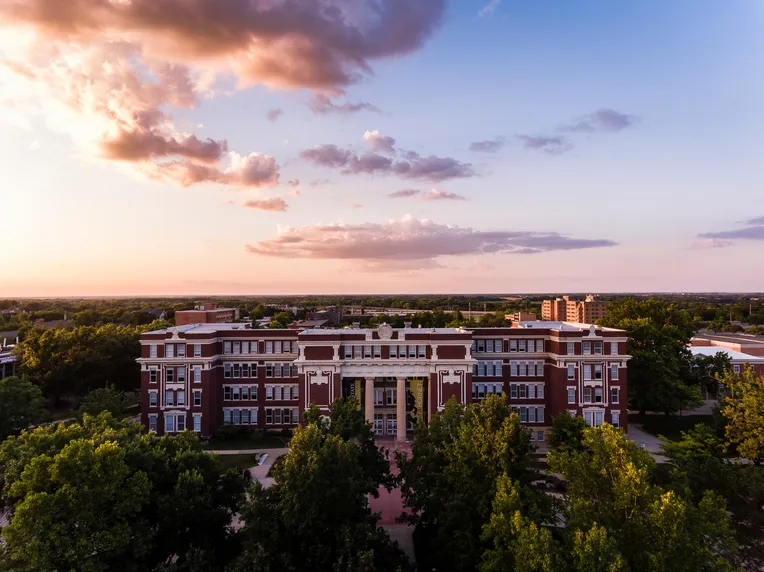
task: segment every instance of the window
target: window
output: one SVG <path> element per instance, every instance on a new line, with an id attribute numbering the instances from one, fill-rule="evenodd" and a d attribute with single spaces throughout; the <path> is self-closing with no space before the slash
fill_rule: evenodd
<path id="1" fill-rule="evenodd" d="M 426 346 L 424 345 L 421 345 L 417 346 L 417 357 L 420 358 L 425 358 L 426 356 Z"/>
<path id="2" fill-rule="evenodd" d="M 526 377 L 528 372 L 527 370 L 528 364 L 525 362 L 521 362 L 519 365 L 519 376 Z"/>
<path id="3" fill-rule="evenodd" d="M 250 344 L 249 341 L 242 341 L 241 344 L 241 353 L 244 354 L 248 354 L 249 352 L 249 348 Z"/>
<path id="4" fill-rule="evenodd" d="M 545 432 L 543 431 L 537 431 L 537 441 L 541 441 L 543 442 L 545 438 Z"/>
<path id="5" fill-rule="evenodd" d="M 185 373 L 186 371 L 184 367 L 180 367 L 182 368 L 177 368 L 177 382 L 180 383 L 185 383 Z"/>
<path id="6" fill-rule="evenodd" d="M 258 367 L 256 363 L 252 363 L 251 366 L 250 375 L 253 379 L 254 378 L 258 377 Z"/>
<path id="7" fill-rule="evenodd" d="M 583 355 L 591 355 L 591 342 L 583 342 Z"/>
<path id="8" fill-rule="evenodd" d="M 282 342 L 280 341 L 275 341 L 274 344 L 274 353 L 279 354 L 283 353 L 282 352 Z"/>
<path id="9" fill-rule="evenodd" d="M 520 386 L 519 384 L 519 398 L 526 398 L 527 396 L 527 387 L 525 384 L 521 384 Z"/>
<path id="10" fill-rule="evenodd" d="M 356 359 L 361 359 L 362 353 L 362 346 L 358 345 L 354 345 L 356 346 L 353 346 L 353 358 Z"/>
<path id="11" fill-rule="evenodd" d="M 532 407 L 530 407 L 528 413 L 528 421 L 534 423 L 536 422 L 536 408 Z"/>
<path id="12" fill-rule="evenodd" d="M 567 389 L 567 393 L 568 397 L 567 402 L 569 404 L 575 404 L 575 394 L 576 390 L 575 387 L 568 387 Z"/>
<path id="13" fill-rule="evenodd" d="M 733 364 L 733 371 L 735 374 L 739 374 L 741 370 L 740 366 L 739 364 L 735 364 L 734 366 Z"/>
<path id="14" fill-rule="evenodd" d="M 592 377 L 591 378 L 592 372 L 591 365 L 587 364 L 586 363 L 583 367 L 584 375 L 583 377 L 584 381 L 591 381 Z"/>
<path id="15" fill-rule="evenodd" d="M 229 386 L 224 386 L 224 401 L 230 401 L 232 398 L 232 394 L 231 387 Z"/>
<path id="16" fill-rule="evenodd" d="M 236 341 L 232 342 L 232 353 L 235 354 L 240 354 L 241 352 L 241 345 L 240 341 Z"/>
<path id="17" fill-rule="evenodd" d="M 266 400 L 273 400 L 273 386 L 266 385 Z"/>
<path id="18" fill-rule="evenodd" d="M 274 364 L 270 363 L 266 363 L 266 378 L 273 378 Z"/>
<path id="19" fill-rule="evenodd" d="M 157 357 L 157 345 L 153 344 L 149 345 L 149 349 L 150 356 L 148 357 L 155 358 Z"/>
<path id="20" fill-rule="evenodd" d="M 184 390 L 180 390 L 176 392 L 176 397 L 177 405 L 180 406 L 184 406 L 185 404 L 185 392 Z"/>
<path id="21" fill-rule="evenodd" d="M 370 345 L 365 345 L 364 348 L 364 359 L 371 359 L 372 355 L 372 349 Z"/>
<path id="22" fill-rule="evenodd" d="M 536 375 L 540 377 L 544 376 L 544 362 L 537 362 L 536 367 Z"/>
<path id="23" fill-rule="evenodd" d="M 594 390 L 595 403 L 602 403 L 603 399 L 603 394 L 602 387 L 595 387 Z"/>
<path id="24" fill-rule="evenodd" d="M 543 399 L 544 397 L 544 385 L 538 385 L 537 388 L 537 396 L 539 399 Z"/>
<path id="25" fill-rule="evenodd" d="M 485 351 L 488 352 L 493 353 L 494 351 L 494 340 L 486 340 L 485 343 Z"/>
<path id="26" fill-rule="evenodd" d="M 510 365 L 510 376 L 514 377 L 518 375 L 518 369 L 517 362 L 511 362 Z"/>
<path id="27" fill-rule="evenodd" d="M 618 355 L 618 342 L 610 342 L 610 354 L 613 355 Z"/>
<path id="28" fill-rule="evenodd" d="M 226 354 L 231 354 L 231 342 L 229 341 L 225 341 L 223 344 L 223 353 Z"/>
<path id="29" fill-rule="evenodd" d="M 377 345 L 376 344 L 373 348 L 373 356 L 376 360 L 381 358 L 381 346 Z"/>
<path id="30" fill-rule="evenodd" d="M 515 383 L 510 386 L 510 396 L 513 400 L 514 399 L 518 398 L 518 387 Z"/>
<path id="31" fill-rule="evenodd" d="M 532 384 L 528 386 L 528 398 L 531 399 L 535 399 L 536 397 L 536 386 Z"/>
<path id="32" fill-rule="evenodd" d="M 166 393 L 165 406 L 174 406 L 174 392 L 171 390 L 167 390 Z"/>
<path id="33" fill-rule="evenodd" d="M 390 359 L 397 359 L 397 346 L 395 345 L 391 345 L 389 349 L 389 355 Z"/>
<path id="34" fill-rule="evenodd" d="M 237 425 L 239 425 L 241 421 L 241 410 L 237 409 L 233 409 L 232 412 L 232 424 Z"/>
<path id="35" fill-rule="evenodd" d="M 415 346 L 411 345 L 413 346 L 408 346 L 408 358 L 412 359 L 415 358 L 416 358 L 416 346 Z"/>
<path id="36" fill-rule="evenodd" d="M 157 391 L 150 391 L 149 394 L 149 404 L 152 408 L 153 407 L 157 406 Z"/>
<path id="37" fill-rule="evenodd" d="M 193 404 L 196 408 L 197 407 L 201 406 L 201 396 L 202 392 L 199 390 L 195 390 L 193 393 Z"/>
<path id="38" fill-rule="evenodd" d="M 517 341 L 515 340 L 510 340 L 509 342 L 509 346 L 510 352 L 516 352 L 517 350 Z"/>
<path id="39" fill-rule="evenodd" d="M 397 401 L 396 396 L 397 398 L 397 391 L 392 389 L 386 391 L 386 404 L 389 405 L 396 405 Z"/>
<path id="40" fill-rule="evenodd" d="M 567 379 L 570 380 L 574 380 L 575 378 L 575 365 L 573 364 L 567 364 Z"/>
<path id="41" fill-rule="evenodd" d="M 177 432 L 180 432 L 185 431 L 185 416 L 177 416 L 176 421 L 176 428 Z"/>
<path id="42" fill-rule="evenodd" d="M 503 375 L 502 372 L 502 362 L 496 362 L 495 365 L 495 374 L 497 377 L 501 377 Z"/>
<path id="43" fill-rule="evenodd" d="M 235 386 L 233 387 L 232 388 L 232 400 L 239 401 L 241 398 L 241 389 L 239 386 Z"/>
<path id="44" fill-rule="evenodd" d="M 177 349 L 177 357 L 185 357 L 185 344 L 178 344 L 176 345 Z"/>
<path id="45" fill-rule="evenodd" d="M 602 355 L 603 348 L 603 344 L 601 341 L 597 341 L 593 343 L 594 349 L 594 354 L 597 355 Z"/>
<path id="46" fill-rule="evenodd" d="M 273 366 L 273 375 L 278 378 L 282 377 L 282 364 L 280 363 L 275 363 Z"/>
<path id="47" fill-rule="evenodd" d="M 200 383 L 201 381 L 201 367 L 196 366 L 192 368 L 193 376 L 193 382 L 196 383 Z"/>
<path id="48" fill-rule="evenodd" d="M 611 387 L 611 403 L 616 404 L 620 403 L 619 402 L 619 393 L 620 391 L 618 387 Z"/>
<path id="49" fill-rule="evenodd" d="M 527 422 L 527 408 L 525 407 L 520 407 L 519 409 L 520 421 L 523 423 Z"/>
<path id="50" fill-rule="evenodd" d="M 291 344 L 291 353 L 298 353 L 298 346 L 297 341 L 292 341 Z"/>
<path id="51" fill-rule="evenodd" d="M 544 351 L 544 340 L 537 340 L 536 343 L 536 352 L 539 353 L 543 353 Z"/>
<path id="52" fill-rule="evenodd" d="M 149 431 L 157 432 L 157 415 L 150 415 L 148 416 L 149 424 Z"/>
<path id="53" fill-rule="evenodd" d="M 171 433 L 175 431 L 175 422 L 174 424 L 175 417 L 170 415 L 165 415 L 164 419 L 165 423 L 165 432 L 167 433 Z"/>
<path id="54" fill-rule="evenodd" d="M 175 369 L 170 367 L 166 369 L 165 374 L 165 379 L 166 383 L 174 383 L 174 379 Z"/>
<path id="55" fill-rule="evenodd" d="M 251 341 L 250 344 L 250 353 L 255 354 L 259 353 L 259 343 L 261 342 L 255 341 Z"/>
<path id="56" fill-rule="evenodd" d="M 526 341 L 523 339 L 519 340 L 518 341 L 518 351 L 521 352 L 525 352 L 526 350 Z"/>
<path id="57" fill-rule="evenodd" d="M 374 431 L 375 435 L 384 435 L 384 414 L 375 413 L 374 418 Z"/>
<path id="58" fill-rule="evenodd" d="M 289 409 L 283 409 L 283 423 L 286 424 L 291 424 L 291 410 Z"/>
<path id="59" fill-rule="evenodd" d="M 381 405 L 383 404 L 384 396 L 384 391 L 381 389 L 375 389 L 374 392 L 374 405 Z"/>
<path id="60" fill-rule="evenodd" d="M 279 409 L 275 409 L 274 412 L 274 423 L 277 424 L 281 424 L 282 422 L 281 415 L 283 410 Z"/>
<path id="61" fill-rule="evenodd" d="M 618 411 L 611 411 L 611 424 L 615 427 L 619 427 L 620 425 L 620 412 Z"/>
<path id="62" fill-rule="evenodd" d="M 165 344 L 165 357 L 171 358 L 174 357 L 174 345 L 172 344 Z"/>
<path id="63" fill-rule="evenodd" d="M 272 425 L 273 423 L 273 409 L 268 408 L 267 410 L 266 408 L 266 424 L 268 425 Z"/>
<path id="64" fill-rule="evenodd" d="M 274 400 L 278 401 L 282 400 L 282 386 L 274 386 Z"/>
<path id="65" fill-rule="evenodd" d="M 244 363 L 242 364 L 241 365 L 241 377 L 244 378 L 250 378 L 249 365 L 250 364 Z"/>
<path id="66" fill-rule="evenodd" d="M 251 424 L 257 424 L 258 418 L 258 410 L 256 409 L 251 409 L 250 412 L 250 420 Z"/>
<path id="67" fill-rule="evenodd" d="M 201 415 L 196 414 L 194 415 L 193 416 L 193 429 L 196 433 L 201 431 Z"/>
<path id="68" fill-rule="evenodd" d="M 233 378 L 240 378 L 241 376 L 241 366 L 239 363 L 235 363 L 234 365 L 233 363 Z"/>
<path id="69" fill-rule="evenodd" d="M 575 355 L 575 343 L 573 342 L 568 342 L 567 345 L 567 355 Z"/>
<path id="70" fill-rule="evenodd" d="M 149 370 L 149 382 L 153 384 L 153 383 L 157 383 L 158 378 L 158 374 L 157 369 L 153 368 Z"/>
<path id="71" fill-rule="evenodd" d="M 388 416 L 387 421 L 387 431 L 388 435 L 395 435 L 397 432 L 397 420 L 396 418 L 392 416 Z"/>
<path id="72" fill-rule="evenodd" d="M 600 382 L 603 378 L 602 365 L 600 364 L 595 364 L 594 367 L 594 379 L 596 380 L 600 380 Z"/>
<path id="73" fill-rule="evenodd" d="M 610 378 L 611 380 L 615 381 L 619 379 L 619 368 L 618 364 L 611 364 L 610 369 L 611 369 L 611 373 Z"/>
<path id="74" fill-rule="evenodd" d="M 481 353 L 485 352 L 485 348 L 486 342 L 485 340 L 481 339 L 477 340 L 477 352 Z"/>
<path id="75" fill-rule="evenodd" d="M 585 387 L 584 390 L 584 402 L 587 403 L 591 403 L 592 401 L 592 388 L 590 387 Z"/>
<path id="76" fill-rule="evenodd" d="M 271 341 L 266 341 L 265 344 L 265 353 L 268 354 L 273 354 L 273 342 Z"/>
<path id="77" fill-rule="evenodd" d="M 224 424 L 231 424 L 231 410 L 229 409 L 224 409 Z"/>
<path id="78" fill-rule="evenodd" d="M 477 365 L 478 369 L 478 376 L 485 376 L 485 362 L 481 361 L 479 361 Z"/>

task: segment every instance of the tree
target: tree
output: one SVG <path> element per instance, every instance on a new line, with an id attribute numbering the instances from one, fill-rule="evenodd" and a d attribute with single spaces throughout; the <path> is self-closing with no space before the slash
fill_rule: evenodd
<path id="1" fill-rule="evenodd" d="M 658 411 L 669 413 L 701 403 L 701 398 L 696 379 L 692 375 L 691 354 L 687 347 L 694 332 L 694 324 L 688 313 L 654 299 L 641 301 L 628 298 L 609 303 L 607 316 L 598 323 L 604 326 L 619 328 L 628 331 L 627 353 L 633 357 L 628 363 L 630 397 L 642 416 L 648 411 Z"/>
<path id="2" fill-rule="evenodd" d="M 410 566 L 406 558 L 376 524 L 376 517 L 370 513 L 367 502 L 369 482 L 359 458 L 359 449 L 355 443 L 323 429 L 314 423 L 296 429 L 287 454 L 274 470 L 275 484 L 267 489 L 256 483 L 251 488 L 248 502 L 241 513 L 246 523 L 241 533 L 242 552 L 233 570 L 297 571 L 306 570 L 324 571 L 343 570 L 408 570 Z"/>
<path id="3" fill-rule="evenodd" d="M 202 451 L 195 435 L 189 432 L 174 437 L 143 433 L 139 424 L 115 420 L 106 412 L 96 417 L 84 416 L 81 422 L 40 427 L 4 441 L 0 446 L 0 502 L 11 514 L 3 556 L 5 569 L 22 571 L 66 569 L 106 570 L 208 570 L 220 569 L 231 555 L 233 537 L 230 528 L 233 516 L 242 502 L 247 478 L 242 474 L 224 468 L 218 458 Z"/>
<path id="4" fill-rule="evenodd" d="M 45 414 L 42 395 L 38 388 L 24 379 L 12 376 L 0 380 L 0 441 L 20 430 L 43 420 Z"/>
<path id="5" fill-rule="evenodd" d="M 558 451 L 566 450 L 571 451 L 577 451 L 582 450 L 584 433 L 588 426 L 583 417 L 573 416 L 567 412 L 563 412 L 552 419 L 552 429 L 548 434 L 547 443 L 550 449 Z"/>
<path id="6" fill-rule="evenodd" d="M 764 458 L 764 376 L 757 376 L 748 363 L 744 369 L 739 376 L 728 371 L 720 380 L 725 389 L 725 394 L 723 398 L 721 412 L 729 420 L 726 429 L 727 443 L 735 447 L 739 456 L 760 463 Z"/>
<path id="7" fill-rule="evenodd" d="M 650 572 L 717 571 L 731 570 L 736 557 L 736 549 L 724 500 L 713 492 L 706 492 L 697 504 L 677 490 L 665 489 L 653 483 L 654 463 L 649 454 L 627 439 L 621 431 L 608 425 L 586 430 L 583 443 L 585 450 L 576 452 L 566 451 L 549 453 L 549 464 L 552 471 L 562 474 L 568 483 L 564 509 L 567 543 L 576 542 L 569 537 L 580 533 L 591 534 L 595 526 L 604 528 L 616 544 L 596 542 L 605 553 L 614 553 L 615 548 L 628 569 Z"/>
<path id="8" fill-rule="evenodd" d="M 108 411 L 113 417 L 121 417 L 132 403 L 132 401 L 125 392 L 118 391 L 112 386 L 95 389 L 86 395 L 81 404 L 78 413 L 81 416 L 85 414 L 93 415 L 97 415 L 104 411 Z"/>
<path id="9" fill-rule="evenodd" d="M 693 356 L 691 363 L 691 369 L 699 387 L 703 388 L 705 392 L 715 396 L 718 394 L 719 384 L 719 377 L 731 368 L 729 355 L 724 352 L 718 352 L 710 356 L 698 355 Z"/>
<path id="10" fill-rule="evenodd" d="M 399 452 L 396 457 L 400 473 L 401 491 L 405 505 L 412 510 L 405 520 L 416 525 L 418 542 L 431 561 L 419 563 L 424 569 L 475 570 L 485 547 L 481 537 L 491 515 L 500 479 L 509 478 L 522 490 L 523 512 L 536 522 L 548 515 L 545 498 L 532 492 L 529 485 L 536 475 L 529 465 L 531 448 L 529 432 L 521 425 L 518 415 L 512 412 L 507 402 L 499 396 L 492 396 L 477 404 L 461 405 L 452 400 L 447 403 L 444 412 L 434 415 L 429 425 L 417 428 L 410 459 Z"/>

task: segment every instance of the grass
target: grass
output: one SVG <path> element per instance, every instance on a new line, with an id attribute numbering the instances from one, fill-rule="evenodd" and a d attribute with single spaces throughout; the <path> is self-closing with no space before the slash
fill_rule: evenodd
<path id="1" fill-rule="evenodd" d="M 670 440 L 675 441 L 681 439 L 681 432 L 690 430 L 698 424 L 703 423 L 714 428 L 714 417 L 711 415 L 696 415 L 679 417 L 674 415 L 668 416 L 660 414 L 644 415 L 629 415 L 629 423 L 640 424 L 646 432 L 655 435 L 661 435 Z"/>
<path id="2" fill-rule="evenodd" d="M 252 454 L 244 454 L 242 455 L 218 455 L 219 459 L 224 466 L 228 468 L 249 469 L 258 465 L 259 456 Z"/>
<path id="3" fill-rule="evenodd" d="M 265 449 L 282 448 L 287 447 L 288 442 L 286 438 L 273 435 L 264 435 L 247 434 L 243 435 L 229 436 L 224 438 L 216 437 L 211 438 L 203 444 L 203 448 L 207 450 L 234 450 Z"/>

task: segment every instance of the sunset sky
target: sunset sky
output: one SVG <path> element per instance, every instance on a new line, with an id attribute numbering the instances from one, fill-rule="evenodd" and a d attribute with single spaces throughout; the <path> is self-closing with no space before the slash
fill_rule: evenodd
<path id="1" fill-rule="evenodd" d="M 0 296 L 484 292 L 752 291 L 764 289 L 764 4 L 762 0 L 28 0 L 0 0 Z"/>

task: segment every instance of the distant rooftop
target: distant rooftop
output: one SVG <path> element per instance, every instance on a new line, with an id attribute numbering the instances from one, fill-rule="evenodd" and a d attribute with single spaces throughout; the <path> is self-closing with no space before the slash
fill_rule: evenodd
<path id="1" fill-rule="evenodd" d="M 739 343 L 764 344 L 764 336 L 756 336 L 751 334 L 737 333 L 697 333 L 694 338 L 705 339 L 724 342 Z"/>
<path id="2" fill-rule="evenodd" d="M 211 334 L 220 331 L 251 330 L 251 323 L 203 323 L 178 326 L 147 332 L 146 333 L 150 334 L 175 333 L 173 332 Z"/>
<path id="3" fill-rule="evenodd" d="M 393 332 L 402 332 L 405 334 L 421 334 L 425 333 L 444 334 L 470 334 L 471 330 L 460 328 L 412 328 L 393 328 Z M 325 335 L 328 333 L 364 333 L 377 331 L 377 328 L 351 328 L 322 329 L 306 329 L 298 335 Z"/>
<path id="4" fill-rule="evenodd" d="M 518 328 L 541 329 L 550 329 L 560 331 L 588 331 L 592 326 L 592 324 L 588 324 L 562 321 L 549 321 L 538 320 L 534 321 L 524 321 L 518 322 Z M 619 331 L 618 329 L 605 327 L 594 325 L 597 330 L 614 332 Z"/>
<path id="5" fill-rule="evenodd" d="M 747 362 L 764 364 L 764 357 L 754 356 L 733 350 L 717 347 L 719 346 L 701 346 L 697 347 L 688 347 L 694 356 L 712 356 L 720 353 L 725 354 L 732 360 L 739 360 Z"/>

